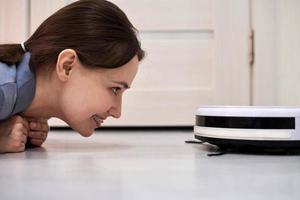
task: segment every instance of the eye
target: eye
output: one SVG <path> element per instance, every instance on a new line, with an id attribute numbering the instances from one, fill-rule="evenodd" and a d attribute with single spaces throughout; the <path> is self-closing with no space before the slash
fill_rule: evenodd
<path id="1" fill-rule="evenodd" d="M 118 87 L 114 87 L 112 88 L 111 88 L 113 93 L 116 95 L 117 95 L 117 92 L 122 89 Z"/>

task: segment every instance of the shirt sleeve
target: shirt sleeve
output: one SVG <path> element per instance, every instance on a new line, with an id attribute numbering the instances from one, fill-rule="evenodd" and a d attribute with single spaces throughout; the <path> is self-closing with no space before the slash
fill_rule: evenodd
<path id="1" fill-rule="evenodd" d="M 11 116 L 16 100 L 17 92 L 17 87 L 15 83 L 7 83 L 3 85 L 0 85 L 0 120 L 4 120 Z"/>
<path id="2" fill-rule="evenodd" d="M 4 96 L 3 91 L 0 86 L 0 119 L 1 117 L 1 113 L 2 107 L 4 103 Z"/>

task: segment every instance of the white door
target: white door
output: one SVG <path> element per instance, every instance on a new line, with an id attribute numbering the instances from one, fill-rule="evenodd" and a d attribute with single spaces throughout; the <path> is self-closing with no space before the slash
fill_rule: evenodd
<path id="1" fill-rule="evenodd" d="M 124 11 L 135 26 L 140 30 L 142 46 L 147 52 L 147 57 L 142 63 L 132 89 L 124 94 L 122 118 L 118 120 L 109 120 L 105 125 L 140 126 L 173 126 L 194 125 L 194 110 L 201 105 L 213 104 L 250 105 L 250 72 L 248 56 L 248 39 L 250 27 L 249 18 L 249 0 L 229 0 L 225 1 L 219 0 L 150 0 L 113 0 Z M 40 23 L 57 9 L 73 1 L 51 0 L 31 0 L 31 34 Z M 53 119 L 50 125 L 64 125 L 59 120 Z"/>
<path id="2" fill-rule="evenodd" d="M 279 0 L 253 0 L 253 27 L 255 31 L 255 51 L 256 56 L 254 66 L 254 105 L 261 105 L 300 106 L 300 62 L 299 57 L 300 53 L 300 0 L 287 0 L 283 1 Z"/>
<path id="3" fill-rule="evenodd" d="M 276 3 L 276 45 L 276 71 L 275 71 L 277 83 L 277 104 L 281 105 L 300 106 L 300 62 L 299 58 L 300 52 L 300 0 L 293 0 L 281 1 L 277 0 Z"/>
<path id="4" fill-rule="evenodd" d="M 26 0 L 0 0 L 0 43 L 20 43 L 26 39 L 28 35 L 28 21 L 29 23 L 28 14 L 28 1 Z"/>

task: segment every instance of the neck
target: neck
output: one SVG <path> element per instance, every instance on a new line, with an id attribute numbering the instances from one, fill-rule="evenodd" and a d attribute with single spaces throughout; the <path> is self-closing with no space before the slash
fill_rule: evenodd
<path id="1" fill-rule="evenodd" d="M 56 82 L 52 76 L 50 79 L 49 75 L 44 74 L 41 72 L 37 71 L 36 74 L 36 82 L 35 95 L 31 104 L 25 111 L 20 114 L 25 117 L 36 118 L 44 118 L 48 119 L 52 117 L 54 117 L 63 118 L 58 105 L 59 100 L 57 94 L 59 93 L 58 89 L 57 80 Z"/>

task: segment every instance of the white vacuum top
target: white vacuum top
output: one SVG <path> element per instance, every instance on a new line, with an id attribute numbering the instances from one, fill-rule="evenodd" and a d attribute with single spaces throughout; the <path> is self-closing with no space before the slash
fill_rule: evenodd
<path id="1" fill-rule="evenodd" d="M 228 116 L 249 117 L 300 117 L 300 107 L 290 107 L 270 106 L 203 106 L 199 108 L 198 109 L 195 114 L 197 115 L 204 116 Z"/>

